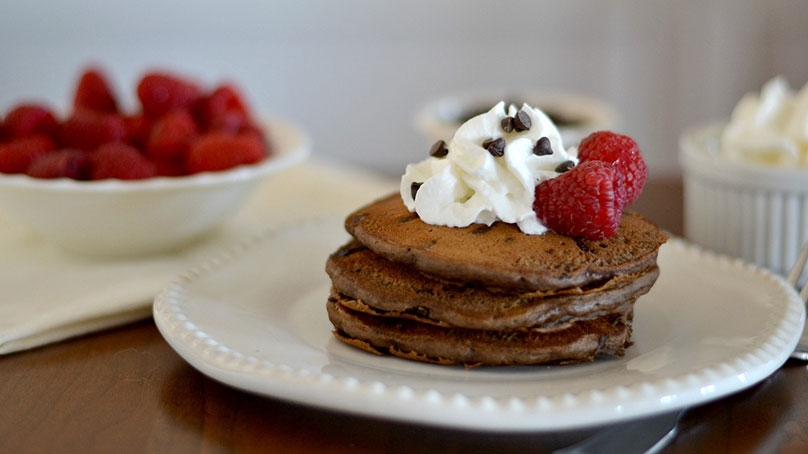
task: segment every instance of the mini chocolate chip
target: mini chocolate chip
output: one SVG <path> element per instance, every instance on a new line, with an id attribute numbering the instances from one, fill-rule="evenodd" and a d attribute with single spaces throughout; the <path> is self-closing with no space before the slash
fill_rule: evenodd
<path id="1" fill-rule="evenodd" d="M 494 156 L 499 157 L 503 156 L 506 143 L 503 138 L 499 138 L 495 139 L 491 138 L 483 142 L 482 146 Z"/>
<path id="2" fill-rule="evenodd" d="M 528 114 L 524 110 L 520 110 L 516 115 L 513 121 L 514 125 L 514 129 L 519 132 L 528 130 L 532 127 L 532 122 Z"/>
<path id="3" fill-rule="evenodd" d="M 552 155 L 553 153 L 552 147 L 550 141 L 547 137 L 541 137 L 537 142 L 533 149 L 533 153 L 539 156 Z"/>
<path id="4" fill-rule="evenodd" d="M 513 131 L 514 129 L 514 121 L 513 117 L 505 117 L 501 122 L 501 126 L 504 131 L 504 132 L 509 133 Z"/>
<path id="5" fill-rule="evenodd" d="M 419 182 L 414 182 L 412 183 L 411 184 L 411 196 L 414 201 L 417 193 L 423 183 Z"/>
<path id="6" fill-rule="evenodd" d="M 575 167 L 575 163 L 571 160 L 567 160 L 558 165 L 555 169 L 556 172 L 560 173 L 564 173 L 570 170 Z"/>
<path id="7" fill-rule="evenodd" d="M 439 158 L 445 157 L 448 153 L 448 149 L 446 144 L 444 140 L 438 140 L 431 148 L 430 153 L 429 151 L 430 156 L 434 157 Z"/>

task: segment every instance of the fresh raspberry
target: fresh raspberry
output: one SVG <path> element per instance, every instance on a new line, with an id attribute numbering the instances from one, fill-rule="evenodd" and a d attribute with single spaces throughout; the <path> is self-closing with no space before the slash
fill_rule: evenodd
<path id="1" fill-rule="evenodd" d="M 62 145 L 67 148 L 76 148 L 81 150 L 90 151 L 106 143 L 122 141 L 127 137 L 127 130 L 123 117 L 116 114 L 108 114 L 85 110 L 81 110 L 73 113 L 62 125 L 60 137 Z"/>
<path id="2" fill-rule="evenodd" d="M 198 114 L 201 124 L 206 131 L 212 131 L 221 130 L 233 132 L 238 132 L 243 128 L 249 125 L 251 121 L 251 117 L 247 105 L 238 90 L 232 84 L 223 84 L 218 87 L 201 101 L 198 110 Z"/>
<path id="3" fill-rule="evenodd" d="M 202 135 L 192 144 L 187 160 L 188 170 L 192 173 L 225 170 L 239 165 L 255 163 L 262 160 L 266 155 L 266 148 L 263 142 L 253 134 L 233 134 L 222 132 L 213 132 Z"/>
<path id="4" fill-rule="evenodd" d="M 125 141 L 141 149 L 145 148 L 147 142 L 149 137 L 152 125 L 151 121 L 148 118 L 141 114 L 136 114 L 132 115 L 127 115 L 123 116 L 123 120 L 125 131 Z"/>
<path id="5" fill-rule="evenodd" d="M 48 179 L 57 178 L 69 178 L 79 180 L 87 180 L 90 176 L 90 160 L 86 152 L 73 149 L 62 149 L 41 156 L 34 160 L 28 168 L 26 173 L 31 177 Z"/>
<path id="6" fill-rule="evenodd" d="M 39 157 L 47 154 L 55 149 L 55 145 L 48 135 L 33 135 L 19 138 L 0 144 L 0 172 L 5 173 L 25 173 L 31 163 Z"/>
<path id="7" fill-rule="evenodd" d="M 580 142 L 578 149 L 578 156 L 581 161 L 603 161 L 613 165 L 618 173 L 618 177 L 625 186 L 627 199 L 626 205 L 633 203 L 641 194 L 647 178 L 647 167 L 637 144 L 631 137 L 608 131 L 599 131 L 589 135 Z"/>
<path id="8" fill-rule="evenodd" d="M 137 95 L 145 115 L 153 119 L 158 118 L 174 109 L 190 109 L 201 99 L 201 92 L 198 86 L 194 83 L 171 74 L 158 72 L 153 72 L 145 75 L 139 82 L 137 86 Z"/>
<path id="9" fill-rule="evenodd" d="M 97 180 L 113 178 L 117 179 L 126 180 L 143 179 L 155 176 L 155 166 L 135 148 L 127 144 L 120 142 L 115 143 L 109 143 L 101 146 L 94 152 L 90 154 L 90 158 L 92 167 L 91 176 L 91 180 Z"/>
<path id="10" fill-rule="evenodd" d="M 59 128 L 58 122 L 49 108 L 39 104 L 23 103 L 16 106 L 5 115 L 4 126 L 7 135 L 11 138 L 19 138 L 37 134 L 45 134 L 54 137 Z"/>
<path id="11" fill-rule="evenodd" d="M 118 113 L 118 106 L 116 98 L 106 76 L 97 68 L 88 68 L 81 76 L 77 84 L 73 104 L 74 110 L 89 110 L 104 113 Z"/>
<path id="12" fill-rule="evenodd" d="M 185 164 L 185 159 L 151 159 L 155 167 L 155 176 L 161 176 L 172 177 L 188 175 L 188 171 Z"/>
<path id="13" fill-rule="evenodd" d="M 536 187 L 533 208 L 542 224 L 557 233 L 594 240 L 604 239 L 614 234 L 619 226 L 622 215 L 624 193 L 616 183 L 616 171 L 612 165 L 601 161 L 585 161 L 557 177 L 543 181 Z"/>
<path id="14" fill-rule="evenodd" d="M 191 141 L 196 137 L 198 132 L 196 123 L 192 115 L 186 110 L 175 110 L 165 115 L 155 122 L 151 130 L 146 147 L 146 153 L 149 157 L 157 159 L 173 159 L 185 155 L 189 149 Z"/>

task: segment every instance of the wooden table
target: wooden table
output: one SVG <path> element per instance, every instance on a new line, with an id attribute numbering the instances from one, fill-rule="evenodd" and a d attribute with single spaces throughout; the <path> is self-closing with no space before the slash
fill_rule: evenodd
<path id="1" fill-rule="evenodd" d="M 418 426 L 330 412 L 245 393 L 213 381 L 189 366 L 163 340 L 151 319 L 128 326 L 0 358 L 0 452 L 16 453 L 37 452 L 277 452 L 536 452 L 538 446 L 548 446 L 548 435 L 480 433 Z M 678 453 L 705 452 L 808 452 L 808 368 L 805 363 L 791 361 L 760 383 L 735 395 L 687 410 L 681 421 L 679 433 L 663 452 Z M 675 181 L 651 181 L 636 208 L 676 234 L 681 232 L 681 185 Z"/>

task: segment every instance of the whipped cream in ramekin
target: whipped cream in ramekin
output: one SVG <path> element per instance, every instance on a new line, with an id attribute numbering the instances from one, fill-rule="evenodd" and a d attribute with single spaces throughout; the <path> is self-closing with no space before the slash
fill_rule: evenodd
<path id="1" fill-rule="evenodd" d="M 559 166 L 577 164 L 576 149 L 565 150 L 557 126 L 540 110 L 525 104 L 519 107 L 500 102 L 487 112 L 472 118 L 460 126 L 447 146 L 421 162 L 408 165 L 401 181 L 401 196 L 408 209 L 429 224 L 462 227 L 475 223 L 490 225 L 497 221 L 517 224 L 521 231 L 528 234 L 542 234 L 548 229 L 539 222 L 533 208 L 535 188 L 539 182 L 559 175 Z M 529 119 L 529 128 L 518 127 L 511 129 L 513 122 L 518 116 Z M 492 144 L 497 138 L 505 141 Z"/>
<path id="2" fill-rule="evenodd" d="M 732 113 L 730 121 L 724 130 L 721 139 L 721 154 L 729 158 L 780 167 L 808 167 L 808 83 L 796 94 L 783 77 L 775 77 L 765 84 L 760 93 L 749 93 L 739 101 Z"/>

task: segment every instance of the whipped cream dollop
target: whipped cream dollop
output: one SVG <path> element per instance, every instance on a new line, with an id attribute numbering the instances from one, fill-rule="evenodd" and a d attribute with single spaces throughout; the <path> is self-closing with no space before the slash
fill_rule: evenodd
<path id="1" fill-rule="evenodd" d="M 760 93 L 749 93 L 742 98 L 733 110 L 730 121 L 723 131 L 721 139 L 721 154 L 729 158 L 782 167 L 808 167 L 808 83 L 796 94 L 784 78 L 778 76 L 767 82 L 762 88 Z"/>
<path id="2" fill-rule="evenodd" d="M 464 227 L 474 223 L 490 225 L 496 221 L 517 224 L 521 231 L 528 234 L 542 234 L 548 229 L 541 224 L 533 210 L 535 187 L 542 181 L 555 177 L 571 166 L 577 164 L 576 149 L 565 150 L 558 129 L 545 113 L 526 104 L 519 107 L 500 102 L 487 112 L 470 119 L 460 126 L 448 144 L 436 144 L 430 157 L 420 162 L 408 165 L 401 180 L 401 197 L 409 210 L 416 213 L 427 224 Z"/>

